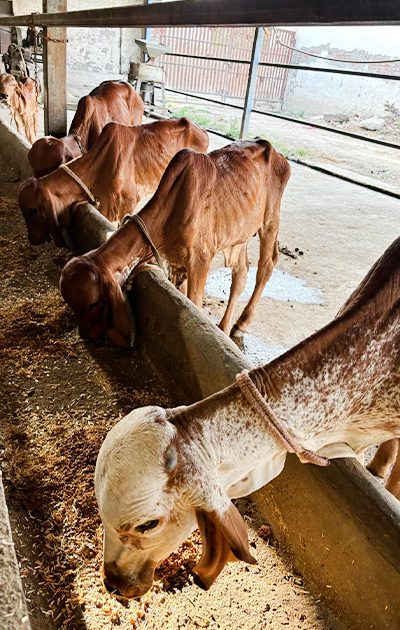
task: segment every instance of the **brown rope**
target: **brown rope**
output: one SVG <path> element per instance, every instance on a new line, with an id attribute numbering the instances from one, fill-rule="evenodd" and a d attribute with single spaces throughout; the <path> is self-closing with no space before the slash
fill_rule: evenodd
<path id="1" fill-rule="evenodd" d="M 60 39 L 49 37 L 44 35 L 42 36 L 44 40 L 55 43 L 68 43 L 68 39 Z"/>
<path id="2" fill-rule="evenodd" d="M 151 250 L 157 261 L 158 266 L 162 269 L 163 272 L 165 273 L 164 265 L 161 257 L 155 245 L 152 240 L 149 232 L 146 226 L 140 216 L 134 213 L 129 220 L 135 223 L 139 228 L 142 233 L 145 237 L 149 244 Z"/>
<path id="3" fill-rule="evenodd" d="M 85 153 L 83 146 L 82 140 L 79 134 L 75 131 L 70 131 L 70 133 L 74 138 L 82 155 L 86 154 Z"/>
<path id="4" fill-rule="evenodd" d="M 245 398 L 253 409 L 262 417 L 266 424 L 268 429 L 273 435 L 284 447 L 290 453 L 294 453 L 299 457 L 311 463 L 321 466 L 328 466 L 330 463 L 328 459 L 312 451 L 303 448 L 283 425 L 270 406 L 267 401 L 261 394 L 251 379 L 247 369 L 236 375 L 236 382 Z"/>
<path id="5" fill-rule="evenodd" d="M 96 208 L 99 204 L 99 203 L 94 196 L 90 190 L 77 174 L 71 170 L 67 164 L 63 164 L 58 168 L 63 171 L 76 182 L 89 198 L 89 199 Z M 71 160 L 74 161 L 76 160 Z"/>

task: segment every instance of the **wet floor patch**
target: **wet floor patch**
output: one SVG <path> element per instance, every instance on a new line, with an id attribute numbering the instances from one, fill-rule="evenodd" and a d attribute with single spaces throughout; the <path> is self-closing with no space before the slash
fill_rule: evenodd
<path id="1" fill-rule="evenodd" d="M 271 361 L 285 352 L 287 348 L 281 345 L 276 344 L 271 340 L 262 340 L 251 333 L 245 332 L 242 338 L 237 338 L 233 339 L 238 347 L 252 363 L 256 366 L 262 365 Z"/>
<path id="2" fill-rule="evenodd" d="M 302 279 L 279 269 L 275 269 L 261 296 L 268 297 L 275 300 L 293 302 L 305 304 L 323 304 L 323 299 L 322 292 L 317 288 L 310 286 Z M 208 277 L 205 289 L 206 293 L 211 297 L 222 299 L 228 299 L 231 282 L 231 269 L 221 267 L 216 269 L 212 270 Z M 250 267 L 248 274 L 246 286 L 240 298 L 239 302 L 245 302 L 249 300 L 255 285 L 256 275 L 257 270 L 256 267 Z"/>

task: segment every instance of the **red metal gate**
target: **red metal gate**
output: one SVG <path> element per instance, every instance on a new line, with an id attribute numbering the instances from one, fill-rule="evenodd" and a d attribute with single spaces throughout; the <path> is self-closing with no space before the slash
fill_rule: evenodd
<path id="1" fill-rule="evenodd" d="M 160 63 L 165 69 L 167 86 L 179 90 L 218 96 L 223 100 L 232 99 L 244 99 L 246 89 L 249 65 L 229 61 L 218 61 L 210 59 L 188 59 L 175 56 L 162 56 Z M 230 59 L 250 60 L 254 36 L 254 28 L 248 27 L 231 29 L 216 27 L 198 27 L 196 28 L 161 28 L 152 30 L 152 38 L 170 46 L 173 53 Z M 288 69 L 283 68 L 275 68 L 260 66 L 258 74 L 256 100 L 260 103 L 282 103 L 286 86 Z M 272 29 L 266 29 L 261 61 L 289 63 L 291 58 L 291 50 L 280 45 Z M 285 44 L 293 46 L 295 42 L 295 31 L 277 29 L 281 41 Z"/>

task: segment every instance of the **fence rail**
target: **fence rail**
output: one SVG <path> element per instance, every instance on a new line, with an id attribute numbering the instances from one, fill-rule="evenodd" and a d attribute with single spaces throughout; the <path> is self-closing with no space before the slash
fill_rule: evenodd
<path id="1" fill-rule="evenodd" d="M 258 66 L 276 67 L 317 72 L 321 72 L 365 77 L 400 81 L 400 75 L 396 75 L 381 73 L 375 73 L 369 72 L 335 68 L 327 68 L 323 67 L 297 64 L 288 63 L 266 62 L 260 62 Z M 175 53 L 165 53 L 165 56 L 179 57 L 189 59 L 199 59 L 221 61 L 232 63 L 249 65 L 251 61 L 239 59 L 199 56 L 192 55 L 173 52 Z"/>
<path id="2" fill-rule="evenodd" d="M 245 64 L 250 64 L 251 53 L 255 29 L 249 27 L 233 29 L 200 27 L 198 28 L 161 28 L 152 30 L 152 38 L 170 46 L 173 51 L 163 58 L 162 65 L 166 73 L 166 81 L 169 87 L 197 93 L 208 93 L 219 97 L 223 100 L 234 98 L 244 99 L 247 85 L 248 73 Z M 267 64 L 261 67 L 257 78 L 256 101 L 261 103 L 282 104 L 287 82 L 288 70 L 285 64 L 291 61 L 292 51 L 281 45 L 274 31 L 268 29 L 261 56 L 261 61 L 277 63 L 268 69 Z M 277 29 L 280 40 L 288 47 L 295 43 L 295 31 Z M 189 64 L 184 60 L 193 60 Z"/>

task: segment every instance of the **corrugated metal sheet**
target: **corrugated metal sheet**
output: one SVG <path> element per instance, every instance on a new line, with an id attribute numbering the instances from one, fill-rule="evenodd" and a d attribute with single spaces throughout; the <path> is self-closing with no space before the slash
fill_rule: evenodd
<path id="1" fill-rule="evenodd" d="M 196 59 L 187 59 L 165 55 L 159 63 L 165 68 L 167 86 L 179 90 L 218 96 L 223 100 L 234 98 L 243 99 L 245 95 L 249 66 L 232 62 Z M 254 36 L 254 28 L 247 27 L 232 29 L 214 27 L 182 28 L 153 28 L 152 35 L 153 39 L 169 45 L 173 52 L 182 54 L 250 60 Z M 260 67 L 258 74 L 256 101 L 260 102 L 281 103 L 283 99 L 287 81 L 288 70 L 283 68 Z M 280 45 L 273 31 L 267 28 L 261 61 L 289 63 L 291 58 L 291 50 Z M 282 43 L 293 46 L 295 42 L 295 32 L 277 28 Z"/>

